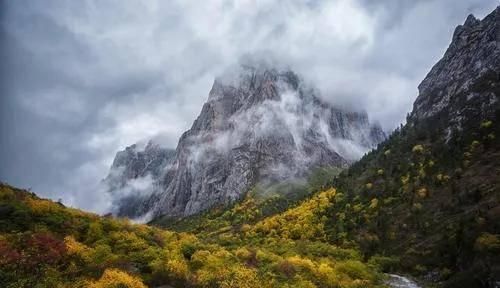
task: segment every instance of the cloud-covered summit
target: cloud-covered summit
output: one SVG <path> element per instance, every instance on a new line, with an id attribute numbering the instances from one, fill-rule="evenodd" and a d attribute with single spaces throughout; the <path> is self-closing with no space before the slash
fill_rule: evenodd
<path id="1" fill-rule="evenodd" d="M 444 52 L 455 28 L 471 13 L 481 18 L 499 4 L 497 0 L 347 1 L 224 1 L 50 1 L 36 2 L 20 1 L 2 1 L 0 9 L 1 66 L 0 133 L 0 180 L 36 191 L 47 197 L 60 198 L 66 203 L 99 212 L 109 204 L 96 185 L 109 168 L 114 152 L 140 140 L 155 138 L 166 146 L 174 147 L 180 134 L 189 127 L 200 110 L 214 79 L 244 55 L 269 50 L 325 93 L 331 103 L 367 110 L 371 119 L 379 121 L 387 131 L 403 120 L 417 93 L 416 87 L 431 66 Z"/>
<path id="2" fill-rule="evenodd" d="M 278 183 L 302 180 L 318 167 L 346 167 L 384 139 L 385 135 L 379 126 L 370 124 L 366 112 L 345 111 L 320 100 L 318 91 L 310 87 L 294 71 L 277 69 L 259 60 L 256 64 L 244 64 L 238 69 L 231 69 L 234 74 L 217 78 L 201 111 L 190 129 L 183 133 L 173 155 L 162 149 L 151 149 L 152 143 L 148 144 L 144 152 L 139 152 L 134 146 L 118 153 L 106 182 L 111 183 L 110 192 L 116 203 L 114 211 L 117 215 L 143 219 L 149 216 L 179 217 L 195 214 L 215 206 L 228 204 L 242 198 L 255 185 L 266 187 Z M 142 183 L 152 183 L 144 189 Z"/>

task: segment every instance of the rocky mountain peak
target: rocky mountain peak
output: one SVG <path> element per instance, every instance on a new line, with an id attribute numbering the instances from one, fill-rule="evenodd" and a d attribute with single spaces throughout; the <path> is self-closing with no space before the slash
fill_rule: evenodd
<path id="1" fill-rule="evenodd" d="M 274 68 L 264 67 L 258 67 L 245 65 L 240 67 L 228 75 L 216 78 L 209 94 L 208 100 L 204 107 L 207 112 L 202 111 L 201 116 L 207 113 L 211 113 L 219 115 L 223 118 L 231 117 L 235 112 L 242 110 L 246 110 L 267 100 L 280 100 L 279 88 L 286 86 L 293 90 L 298 90 L 299 79 L 297 75 L 291 71 L 279 71 Z"/>
<path id="2" fill-rule="evenodd" d="M 472 14 L 470 14 L 466 19 L 465 23 L 464 23 L 463 27 L 473 27 L 478 25 L 479 23 L 480 25 L 480 20 L 479 20 Z"/>
<path id="3" fill-rule="evenodd" d="M 290 70 L 261 65 L 243 65 L 226 73 L 215 80 L 207 101 L 190 129 L 183 134 L 174 153 L 148 144 L 143 152 L 136 152 L 135 145 L 118 154 L 114 166 L 125 164 L 119 178 L 128 181 L 151 177 L 152 188 L 147 197 L 141 196 L 138 211 L 131 211 L 130 201 L 118 200 L 118 214 L 133 217 L 147 213 L 154 216 L 165 216 L 180 217 L 193 214 L 217 205 L 223 205 L 239 199 L 257 183 L 268 183 L 304 177 L 314 168 L 326 166 L 345 167 L 357 159 L 386 137 L 379 125 L 371 125 L 365 112 L 346 111 L 321 100 L 316 90 L 306 86 L 298 75 Z"/>
<path id="4" fill-rule="evenodd" d="M 410 117 L 411 121 L 432 117 L 438 117 L 451 123 L 450 129 L 460 129 L 463 113 L 473 113 L 483 117 L 490 112 L 487 107 L 494 107 L 490 105 L 484 105 L 480 103 L 492 103 L 498 101 L 499 89 L 496 84 L 500 76 L 500 8 L 496 8 L 493 12 L 482 20 L 478 20 L 472 14 L 468 17 L 464 24 L 457 27 L 454 33 L 452 41 L 444 56 L 432 69 L 419 86 L 419 95 L 414 104 L 414 108 Z"/>

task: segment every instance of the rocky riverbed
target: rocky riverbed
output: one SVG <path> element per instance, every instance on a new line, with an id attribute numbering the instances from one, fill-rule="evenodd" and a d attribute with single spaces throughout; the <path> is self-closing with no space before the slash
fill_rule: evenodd
<path id="1" fill-rule="evenodd" d="M 423 288 L 413 281 L 405 277 L 398 275 L 392 274 L 388 274 L 389 278 L 386 283 L 390 286 L 388 287 L 397 288 Z"/>

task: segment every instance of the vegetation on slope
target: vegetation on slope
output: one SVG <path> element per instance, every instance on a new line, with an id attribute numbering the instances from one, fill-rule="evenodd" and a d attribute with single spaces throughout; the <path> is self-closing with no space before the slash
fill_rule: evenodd
<path id="1" fill-rule="evenodd" d="M 190 232 L 199 235 L 212 232 L 229 227 L 237 228 L 244 224 L 253 224 L 265 218 L 285 211 L 296 206 L 304 199 L 331 186 L 333 179 L 341 173 L 342 169 L 335 167 L 323 167 L 321 168 L 316 168 L 306 179 L 291 181 L 269 185 L 258 184 L 239 201 L 229 206 L 223 206 L 214 208 L 200 214 L 179 219 L 163 218 L 162 217 L 154 219 L 150 224 L 180 232 Z"/>
<path id="2" fill-rule="evenodd" d="M 330 242 L 339 245 L 356 240 L 365 258 L 375 254 L 400 255 L 399 269 L 450 287 L 488 287 L 499 277 L 500 267 L 500 167 L 500 125 L 495 124 L 496 119 L 500 119 L 498 110 L 495 119 L 482 120 L 471 118 L 464 124 L 461 131 L 455 131 L 447 138 L 443 136 L 444 124 L 435 119 L 413 123 L 397 130 L 388 140 L 341 175 L 335 183 L 339 190 L 347 192 L 343 200 L 331 204 L 326 228 Z"/>
<path id="3" fill-rule="evenodd" d="M 376 266 L 363 263 L 359 252 L 354 249 L 343 249 L 324 243 L 324 219 L 315 217 L 322 213 L 331 199 L 335 198 L 335 190 L 325 191 L 286 212 L 250 225 L 241 225 L 239 229 L 218 233 L 207 240 L 188 233 L 178 233 L 144 225 L 133 224 L 125 220 L 100 217 L 96 215 L 65 207 L 61 204 L 39 198 L 31 193 L 1 184 L 0 189 L 0 287 L 154 287 L 165 285 L 176 287 L 377 287 L 381 279 Z M 275 234 L 265 227 L 275 227 Z"/>

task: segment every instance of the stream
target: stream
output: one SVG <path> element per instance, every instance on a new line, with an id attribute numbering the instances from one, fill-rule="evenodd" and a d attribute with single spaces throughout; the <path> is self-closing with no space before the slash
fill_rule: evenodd
<path id="1" fill-rule="evenodd" d="M 386 283 L 390 286 L 388 287 L 397 288 L 422 288 L 418 284 L 411 280 L 405 277 L 393 274 L 386 274 L 390 277 L 389 278 Z"/>

